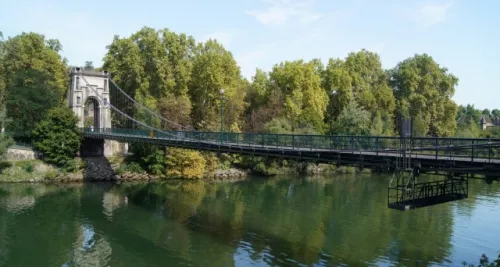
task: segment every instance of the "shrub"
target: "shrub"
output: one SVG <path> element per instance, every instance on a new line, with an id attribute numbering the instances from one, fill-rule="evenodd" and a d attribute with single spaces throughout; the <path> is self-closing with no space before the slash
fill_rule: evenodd
<path id="1" fill-rule="evenodd" d="M 57 166 L 65 168 L 72 169 L 76 166 L 73 160 L 80 146 L 81 137 L 76 128 L 77 118 L 69 108 L 54 108 L 49 111 L 47 117 L 36 125 L 33 135 L 34 145 L 35 149 L 43 153 L 44 156 L 44 160 Z"/>
<path id="2" fill-rule="evenodd" d="M 34 169 L 33 164 L 30 162 L 26 162 L 23 166 L 24 171 L 28 173 L 32 173 Z"/>
<path id="3" fill-rule="evenodd" d="M 165 160 L 166 166 L 166 171 L 167 177 L 172 178 L 179 178 L 198 179 L 203 176 L 206 165 L 206 161 L 199 152 L 184 149 L 174 148 L 170 148 L 167 155 Z"/>
<path id="4" fill-rule="evenodd" d="M 131 163 L 127 164 L 125 168 L 127 172 L 128 171 L 134 173 L 142 173 L 146 172 L 144 170 L 138 163 L 134 162 L 129 162 Z"/>

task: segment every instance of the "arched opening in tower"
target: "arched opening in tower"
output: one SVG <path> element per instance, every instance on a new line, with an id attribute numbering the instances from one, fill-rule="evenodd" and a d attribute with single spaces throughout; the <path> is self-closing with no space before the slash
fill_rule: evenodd
<path id="1" fill-rule="evenodd" d="M 96 98 L 90 97 L 85 101 L 84 108 L 84 127 L 86 128 L 90 128 L 91 126 L 95 129 L 99 129 L 100 127 L 100 112 L 99 103 Z"/>

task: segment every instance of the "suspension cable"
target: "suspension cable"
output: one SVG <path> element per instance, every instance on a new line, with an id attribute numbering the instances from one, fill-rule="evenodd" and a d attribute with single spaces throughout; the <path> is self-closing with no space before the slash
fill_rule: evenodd
<path id="1" fill-rule="evenodd" d="M 138 102 L 121 89 L 111 78 L 109 79 L 108 79 L 122 94 L 123 95 L 134 103 L 138 105 L 152 115 L 160 119 L 169 123 L 177 126 L 182 129 L 191 130 L 193 130 L 194 129 L 190 126 L 184 126 L 169 120 L 156 113 L 152 111 L 148 108 L 143 105 L 139 102 Z"/>
<path id="2" fill-rule="evenodd" d="M 169 136 L 176 137 L 174 138 L 178 139 L 178 136 L 172 134 L 156 128 L 148 125 L 131 117 L 127 114 L 118 109 L 110 103 L 112 101 L 109 101 L 108 105 L 114 110 L 119 113 L 123 116 L 131 120 L 136 123 L 141 125 L 151 130 L 154 130 Z M 89 87 L 93 90 L 97 97 L 101 98 L 100 100 L 102 101 L 102 95 L 100 95 L 97 91 L 87 80 L 84 76 L 81 76 L 81 77 L 88 87 Z M 186 138 L 182 138 L 180 139 L 184 139 Z"/>

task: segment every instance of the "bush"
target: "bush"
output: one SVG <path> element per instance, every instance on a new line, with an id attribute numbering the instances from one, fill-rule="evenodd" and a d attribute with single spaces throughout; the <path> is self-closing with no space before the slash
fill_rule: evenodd
<path id="1" fill-rule="evenodd" d="M 4 170 L 7 169 L 13 165 L 9 162 L 5 161 L 1 161 L 0 164 L 0 173 L 3 173 Z"/>
<path id="2" fill-rule="evenodd" d="M 133 143 L 131 147 L 132 156 L 130 159 L 134 162 L 138 163 L 142 171 L 146 170 L 150 173 L 158 175 L 165 172 L 165 163 L 164 152 L 157 145 L 150 144 Z M 138 168 L 135 165 L 134 168 Z"/>
<path id="3" fill-rule="evenodd" d="M 54 108 L 48 111 L 48 115 L 46 118 L 36 125 L 33 135 L 34 145 L 35 149 L 43 153 L 45 161 L 49 163 L 54 164 L 59 167 L 70 169 L 74 169 L 75 163 L 73 160 L 80 146 L 81 137 L 76 128 L 76 126 L 78 119 L 69 108 Z"/>
<path id="4" fill-rule="evenodd" d="M 72 159 L 68 161 L 67 161 L 63 168 L 64 171 L 69 172 L 76 172 L 79 168 L 80 167 L 76 159 Z"/>
<path id="5" fill-rule="evenodd" d="M 46 173 L 44 178 L 48 180 L 52 180 L 56 178 L 58 174 L 56 170 L 51 170 Z"/>
<path id="6" fill-rule="evenodd" d="M 208 153 L 202 154 L 206 162 L 205 165 L 205 173 L 211 174 L 212 173 L 216 172 L 220 165 L 219 160 L 215 154 L 210 152 Z"/>
<path id="7" fill-rule="evenodd" d="M 28 173 L 32 173 L 34 169 L 33 164 L 30 162 L 26 162 L 23 166 L 24 171 Z"/>
<path id="8" fill-rule="evenodd" d="M 179 178 L 198 179 L 202 177 L 204 173 L 206 165 L 206 161 L 199 152 L 195 151 L 177 148 L 170 148 L 166 157 L 165 164 L 166 162 L 166 171 L 167 177 L 172 178 Z"/>
<path id="9" fill-rule="evenodd" d="M 125 170 L 134 173 L 142 173 L 146 172 L 144 170 L 138 163 L 134 162 L 130 162 L 130 163 L 126 165 Z"/>

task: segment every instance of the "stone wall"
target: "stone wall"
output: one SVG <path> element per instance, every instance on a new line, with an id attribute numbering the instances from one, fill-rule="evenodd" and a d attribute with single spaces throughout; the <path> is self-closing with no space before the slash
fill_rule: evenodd
<path id="1" fill-rule="evenodd" d="M 128 153 L 128 143 L 121 143 L 117 141 L 111 140 L 105 140 L 104 145 L 104 156 L 106 157 L 119 156 L 124 155 Z"/>
<path id="2" fill-rule="evenodd" d="M 21 149 L 9 148 L 6 154 L 7 160 L 30 160 L 35 159 L 35 152 L 31 150 L 25 149 Z"/>

